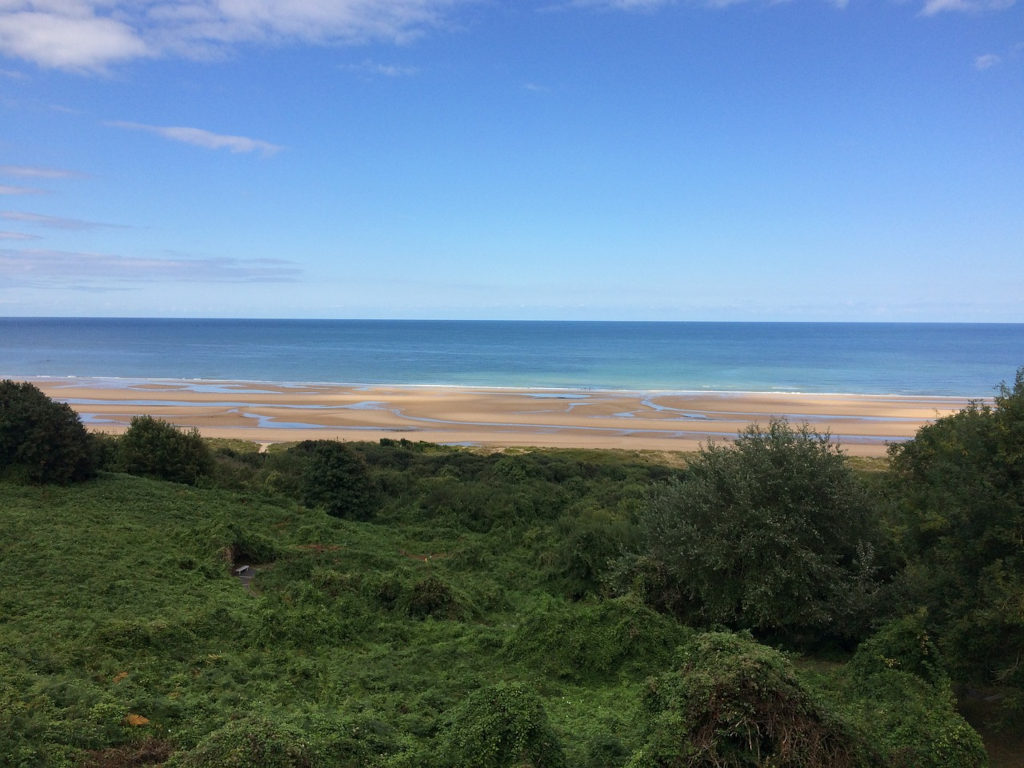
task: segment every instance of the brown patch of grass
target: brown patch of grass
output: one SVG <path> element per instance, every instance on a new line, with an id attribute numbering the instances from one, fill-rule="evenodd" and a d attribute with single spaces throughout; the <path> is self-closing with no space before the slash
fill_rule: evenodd
<path id="1" fill-rule="evenodd" d="M 170 742 L 158 739 L 148 739 L 143 742 L 100 750 L 90 751 L 77 768 L 137 768 L 141 766 L 162 765 L 170 756 L 173 751 L 173 747 Z"/>

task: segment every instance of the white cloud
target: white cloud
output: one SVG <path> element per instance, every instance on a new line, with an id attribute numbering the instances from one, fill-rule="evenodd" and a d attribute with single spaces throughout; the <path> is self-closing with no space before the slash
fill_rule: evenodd
<path id="1" fill-rule="evenodd" d="M 0 54 L 27 60 L 44 67 L 74 70 L 102 70 L 112 63 L 149 56 L 176 55 L 199 58 L 226 53 L 235 45 L 250 42 L 281 44 L 292 42 L 320 44 L 350 44 L 374 40 L 405 41 L 441 23 L 444 13 L 454 6 L 471 0 L 193 0 L 179 3 L 166 0 L 1 0 L 0 5 Z"/>
<path id="2" fill-rule="evenodd" d="M 149 132 L 169 140 L 185 143 L 210 149 L 226 149 L 233 153 L 249 153 L 254 152 L 269 156 L 279 152 L 283 147 L 261 140 L 247 137 L 214 133 L 200 128 L 177 126 L 155 126 L 123 121 L 112 121 L 105 124 L 112 127 Z"/>
<path id="3" fill-rule="evenodd" d="M 383 64 L 369 60 L 365 60 L 358 64 L 345 65 L 341 68 L 351 71 L 373 76 L 392 77 L 403 77 L 415 75 L 418 71 L 416 68 L 389 64 Z"/>
<path id="4" fill-rule="evenodd" d="M 176 258 L 150 258 L 79 252 L 25 249 L 0 249 L 0 284 L 49 288 L 74 288 L 86 290 L 114 289 L 127 284 L 156 282 L 220 283 L 293 282 L 301 272 L 291 263 L 283 260 L 210 258 L 202 259 Z"/>
<path id="5" fill-rule="evenodd" d="M 1004 10 L 1013 6 L 1017 0 L 926 0 L 921 12 L 922 16 L 932 16 L 946 12 L 982 12 Z"/>
<path id="6" fill-rule="evenodd" d="M 19 195 L 42 194 L 42 190 L 26 187 L 0 184 L 0 195 Z"/>
<path id="7" fill-rule="evenodd" d="M 34 178 L 49 179 L 72 178 L 81 176 L 81 174 L 69 170 L 40 167 L 8 165 L 2 165 L 0 168 L 0 175 Z"/>
<path id="8" fill-rule="evenodd" d="M 19 232 L 7 231 L 0 231 L 0 240 L 33 240 L 40 239 L 39 236 Z"/>
<path id="9" fill-rule="evenodd" d="M 0 219 L 41 226 L 48 228 L 79 231 L 114 226 L 114 225 L 75 219 L 58 217 L 21 211 L 0 211 Z"/>
<path id="10" fill-rule="evenodd" d="M 975 69 L 980 71 L 988 69 L 1000 63 L 1002 58 L 996 54 L 985 54 L 977 57 L 974 62 Z"/>
<path id="11" fill-rule="evenodd" d="M 77 13 L 73 15 L 51 12 L 26 11 L 0 14 L 0 52 L 36 63 L 44 67 L 74 70 L 102 70 L 105 65 L 122 60 L 138 58 L 149 54 L 149 47 L 128 25 L 111 18 Z M 34 3 L 22 4 L 31 7 Z"/>

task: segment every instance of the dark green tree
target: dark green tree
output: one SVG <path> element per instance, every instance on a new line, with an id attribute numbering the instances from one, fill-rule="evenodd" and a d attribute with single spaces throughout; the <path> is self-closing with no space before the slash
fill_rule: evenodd
<path id="1" fill-rule="evenodd" d="M 894 492 L 898 501 L 912 597 L 926 608 L 940 648 L 955 679 L 986 683 L 1005 683 L 1016 689 L 1018 699 L 1024 699 L 1024 543 L 1024 368 L 1018 370 L 1013 387 L 1002 385 L 993 405 L 975 402 L 959 412 L 921 428 L 914 439 L 890 450 Z"/>
<path id="2" fill-rule="evenodd" d="M 118 467 L 128 473 L 194 485 L 199 478 L 212 472 L 214 460 L 196 428 L 184 432 L 168 422 L 146 415 L 133 417 L 128 429 L 118 442 Z"/>
<path id="3" fill-rule="evenodd" d="M 0 383 L 0 473 L 21 477 L 33 483 L 68 483 L 82 481 L 95 475 L 96 455 L 92 439 L 69 404 L 54 402 L 35 386 L 26 382 L 17 383 L 10 380 L 5 380 Z"/>
<path id="4" fill-rule="evenodd" d="M 356 520 L 365 520 L 372 516 L 374 509 L 374 488 L 365 459 L 348 445 L 338 441 L 312 441 L 298 445 L 297 451 L 309 454 L 303 473 L 301 485 L 302 500 L 305 505 L 323 507 L 329 515 Z"/>
<path id="5" fill-rule="evenodd" d="M 635 581 L 651 603 L 693 625 L 747 628 L 784 641 L 811 643 L 825 636 L 859 638 L 865 631 L 879 584 L 874 570 L 878 523 L 865 491 L 831 437 L 813 432 L 806 425 L 793 429 L 785 420 L 773 420 L 766 429 L 753 425 L 741 433 L 732 447 L 706 445 L 683 477 L 657 496 L 642 521 L 648 539 L 641 555 L 633 564 Z"/>

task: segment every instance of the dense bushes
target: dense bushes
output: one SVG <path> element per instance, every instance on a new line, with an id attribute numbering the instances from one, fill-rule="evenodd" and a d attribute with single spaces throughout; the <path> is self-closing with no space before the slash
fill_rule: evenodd
<path id="1" fill-rule="evenodd" d="M 525 662 L 551 676 L 582 682 L 591 682 L 615 676 L 624 670 L 649 672 L 668 664 L 676 647 L 688 634 L 687 630 L 669 618 L 652 611 L 634 599 L 629 597 L 612 600 L 604 600 L 592 605 L 553 606 L 545 611 L 538 611 L 527 617 L 510 637 L 504 652 L 512 659 Z"/>
<path id="2" fill-rule="evenodd" d="M 643 699 L 648 722 L 644 746 L 629 760 L 628 768 L 721 767 L 776 765 L 797 768 L 840 768 L 870 764 L 870 751 L 848 727 L 817 705 L 796 677 L 788 660 L 780 653 L 743 636 L 724 633 L 701 634 L 682 646 L 674 669 L 648 681 Z"/>
<path id="3" fill-rule="evenodd" d="M 561 768 L 566 765 L 562 746 L 550 726 L 543 706 L 537 695 L 522 684 L 499 684 L 474 691 L 448 715 L 446 728 L 441 737 L 436 764 L 448 768 L 515 768 L 522 765 L 537 768 Z"/>
<path id="4" fill-rule="evenodd" d="M 834 702 L 835 707 L 856 722 L 882 756 L 886 768 L 982 768 L 987 762 L 981 739 L 958 713 L 950 681 L 936 647 L 926 627 L 926 614 L 920 612 L 891 622 L 861 644 L 842 672 L 841 694 Z"/>
<path id="5" fill-rule="evenodd" d="M 289 726 L 273 723 L 267 720 L 248 718 L 231 722 L 211 733 L 191 751 L 174 755 L 167 764 L 167 768 L 267 768 L 314 768 L 312 751 L 303 733 Z"/>
<path id="6" fill-rule="evenodd" d="M 766 430 L 755 425 L 742 432 L 733 447 L 705 446 L 682 478 L 657 495 L 642 521 L 648 542 L 632 565 L 634 584 L 651 603 L 694 625 L 748 628 L 768 636 L 807 644 L 824 637 L 858 637 L 866 630 L 877 585 L 874 572 L 878 523 L 863 489 L 835 443 L 803 426 L 794 429 L 784 421 L 772 421 Z"/>
<path id="7" fill-rule="evenodd" d="M 365 459 L 345 443 L 334 441 L 310 441 L 299 444 L 294 450 L 307 456 L 301 478 L 301 493 L 303 503 L 312 507 L 321 506 L 331 516 L 359 520 L 369 519 L 374 510 L 374 491 Z"/>
<path id="8" fill-rule="evenodd" d="M 182 483 L 195 484 L 199 478 L 212 472 L 213 461 L 209 450 L 196 429 L 182 431 L 165 421 L 148 416 L 135 416 L 131 421 L 129 428 L 117 443 L 117 467 L 126 472 Z"/>
<path id="9" fill-rule="evenodd" d="M 27 382 L 19 383 L 4 379 L 0 384 L 0 475 L 10 474 L 34 483 L 66 483 L 82 481 L 94 476 L 96 468 L 96 453 L 91 439 L 75 413 L 67 404 L 52 401 L 35 386 Z"/>
<path id="10" fill-rule="evenodd" d="M 976 683 L 1008 685 L 1015 691 L 1016 707 L 1024 712 L 1024 553 L 1021 542 L 1024 538 L 1024 369 L 1019 370 L 1013 388 L 1003 386 L 992 407 L 978 403 L 921 429 L 913 440 L 892 448 L 892 490 L 898 501 L 903 542 L 909 561 L 907 579 L 913 601 L 928 608 L 929 618 L 954 677 Z"/>

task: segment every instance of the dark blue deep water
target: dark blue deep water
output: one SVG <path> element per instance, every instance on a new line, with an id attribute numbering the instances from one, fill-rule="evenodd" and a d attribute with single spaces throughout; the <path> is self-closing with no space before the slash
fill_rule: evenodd
<path id="1" fill-rule="evenodd" d="M 990 396 L 1001 381 L 1012 382 L 1017 368 L 1024 365 L 1024 324 L 728 323 L 445 321 L 0 318 L 0 378 L 88 376 L 92 377 L 244 380 L 249 381 L 471 385 L 486 386 L 748 391 L 785 391 Z"/>

